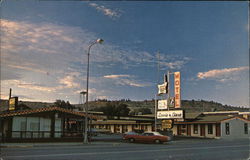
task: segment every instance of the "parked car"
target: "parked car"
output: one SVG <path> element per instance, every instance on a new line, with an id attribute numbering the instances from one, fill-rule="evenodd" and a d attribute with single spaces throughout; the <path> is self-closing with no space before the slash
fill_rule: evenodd
<path id="1" fill-rule="evenodd" d="M 123 135 L 123 137 L 127 135 L 139 135 L 139 133 L 132 131 L 128 131 L 130 132 L 125 132 Z"/>
<path id="2" fill-rule="evenodd" d="M 170 140 L 170 137 L 166 136 L 163 135 L 158 132 L 145 132 L 142 134 L 124 134 L 123 139 L 126 140 L 130 142 L 145 142 L 150 143 L 148 142 L 153 143 L 161 143 L 166 142 Z"/>
<path id="3" fill-rule="evenodd" d="M 90 134 L 91 132 L 91 136 L 97 136 L 99 134 L 110 134 L 110 130 L 106 129 L 103 129 L 91 128 L 91 131 L 87 132 Z"/>

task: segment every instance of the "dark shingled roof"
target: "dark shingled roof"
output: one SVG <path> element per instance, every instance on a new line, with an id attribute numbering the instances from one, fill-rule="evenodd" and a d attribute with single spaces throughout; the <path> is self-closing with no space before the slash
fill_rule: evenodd
<path id="1" fill-rule="evenodd" d="M 7 117 L 17 116 L 26 115 L 37 113 L 39 113 L 51 111 L 57 111 L 70 114 L 77 116 L 84 117 L 87 115 L 84 113 L 77 112 L 62 108 L 58 107 L 46 107 L 44 108 L 34 109 L 30 110 L 14 111 L 8 112 L 4 112 L 0 113 L 0 117 L 2 118 Z M 100 117 L 98 116 L 94 116 L 90 115 L 87 117 L 94 119 L 100 119 Z"/>

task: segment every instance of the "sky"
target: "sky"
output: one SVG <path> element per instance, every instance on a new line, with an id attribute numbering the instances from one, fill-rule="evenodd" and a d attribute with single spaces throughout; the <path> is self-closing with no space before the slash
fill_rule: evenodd
<path id="1" fill-rule="evenodd" d="M 48 1 L 26 0 L 12 1 L 2 0 L 1 6 L 1 99 L 7 99 L 9 95 L 9 88 L 12 88 L 12 96 L 18 96 L 21 101 L 34 101 L 53 102 L 58 99 L 68 101 L 72 104 L 80 104 L 80 92 L 86 90 L 87 64 L 87 54 L 88 46 L 99 38 L 103 39 L 105 43 L 92 46 L 90 52 L 90 69 L 89 96 L 90 100 L 101 99 L 117 100 L 121 99 L 140 100 L 153 99 L 157 93 L 157 84 L 163 84 L 164 73 L 181 71 L 181 100 L 201 100 L 213 101 L 228 105 L 249 107 L 249 47 L 248 2 L 200 2 L 128 1 Z M 173 96 L 173 75 L 170 75 L 170 96 Z"/>

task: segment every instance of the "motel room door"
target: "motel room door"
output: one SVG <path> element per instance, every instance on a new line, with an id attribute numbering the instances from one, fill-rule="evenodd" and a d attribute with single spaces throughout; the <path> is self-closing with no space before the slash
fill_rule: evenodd
<path id="1" fill-rule="evenodd" d="M 200 124 L 200 136 L 205 136 L 205 125 L 204 124 Z"/>
<path id="2" fill-rule="evenodd" d="M 191 136 L 191 125 L 189 123 L 187 126 L 187 135 L 190 136 Z"/>
<path id="3" fill-rule="evenodd" d="M 177 135 L 181 135 L 182 131 L 182 126 L 181 125 L 177 125 Z"/>
<path id="4" fill-rule="evenodd" d="M 216 124 L 216 137 L 220 137 L 221 135 L 221 125 L 220 124 Z"/>

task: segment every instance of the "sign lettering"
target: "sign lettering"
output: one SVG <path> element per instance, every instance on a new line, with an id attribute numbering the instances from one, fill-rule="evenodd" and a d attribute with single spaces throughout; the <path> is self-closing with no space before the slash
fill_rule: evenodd
<path id="1" fill-rule="evenodd" d="M 174 75 L 175 81 L 174 79 L 174 84 L 175 98 L 175 108 L 181 108 L 181 103 L 180 88 L 180 72 L 175 72 Z"/>
<path id="2" fill-rule="evenodd" d="M 170 111 L 158 111 L 157 114 L 157 119 L 182 119 L 183 117 L 183 110 L 174 110 L 174 111 L 172 110 Z"/>

